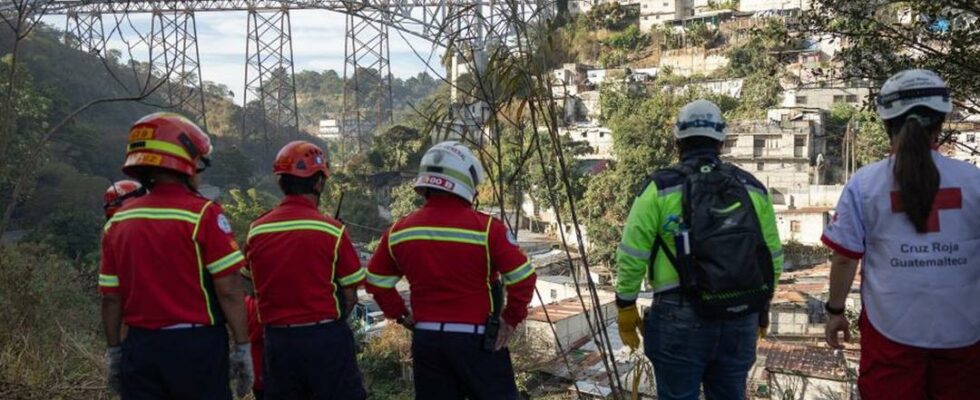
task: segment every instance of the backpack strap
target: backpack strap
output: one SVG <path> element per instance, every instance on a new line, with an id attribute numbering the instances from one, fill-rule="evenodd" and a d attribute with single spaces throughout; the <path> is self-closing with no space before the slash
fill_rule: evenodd
<path id="1" fill-rule="evenodd" d="M 654 282 L 654 267 L 657 256 L 660 250 L 663 250 L 664 255 L 665 255 L 670 263 L 677 268 L 676 256 L 670 252 L 670 250 L 666 246 L 661 236 L 658 231 L 655 235 L 655 239 L 651 251 L 651 255 L 648 262 L 648 276 L 649 282 Z"/>

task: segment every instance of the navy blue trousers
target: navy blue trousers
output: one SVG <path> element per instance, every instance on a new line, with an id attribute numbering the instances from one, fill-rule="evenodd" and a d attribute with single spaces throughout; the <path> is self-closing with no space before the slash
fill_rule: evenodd
<path id="1" fill-rule="evenodd" d="M 266 327 L 265 332 L 264 376 L 265 400 L 299 400 L 304 399 L 327 400 L 361 400 L 366 398 L 366 392 L 363 386 L 362 377 L 356 363 L 353 334 L 347 323 L 334 322 L 306 327 L 282 328 Z"/>
<path id="2" fill-rule="evenodd" d="M 412 346 L 415 390 L 417 400 L 515 400 L 519 398 L 509 351 L 505 349 L 491 353 L 481 350 L 482 335 L 475 334 L 414 330 Z"/>
<path id="3" fill-rule="evenodd" d="M 122 345 L 121 379 L 123 400 L 161 399 L 174 400 L 230 400 L 232 396 L 229 385 L 228 337 L 224 326 L 168 330 L 148 330 L 130 327 L 127 336 Z"/>

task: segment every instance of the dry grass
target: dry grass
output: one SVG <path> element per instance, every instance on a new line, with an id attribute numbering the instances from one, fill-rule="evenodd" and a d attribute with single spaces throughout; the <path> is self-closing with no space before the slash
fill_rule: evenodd
<path id="1" fill-rule="evenodd" d="M 47 247 L 31 244 L 20 244 L 0 247 L 0 309 L 4 310 L 0 325 L 0 399 L 97 399 L 110 398 L 105 389 L 102 357 L 104 346 L 100 340 L 97 302 L 98 298 L 95 290 L 96 274 L 94 266 L 79 266 L 60 258 Z"/>

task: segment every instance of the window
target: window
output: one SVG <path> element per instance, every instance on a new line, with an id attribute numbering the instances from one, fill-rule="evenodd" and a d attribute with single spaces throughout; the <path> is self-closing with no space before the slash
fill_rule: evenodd
<path id="1" fill-rule="evenodd" d="M 858 102 L 858 98 L 857 95 L 847 95 L 846 98 L 846 102 L 851 104 L 856 103 Z"/>
<path id="2" fill-rule="evenodd" d="M 663 7 L 669 7 L 669 3 L 667 2 L 663 2 Z"/>
<path id="3" fill-rule="evenodd" d="M 970 133 L 972 134 L 966 134 L 966 141 L 969 143 L 974 143 L 976 139 L 975 134 Z"/>
<path id="4" fill-rule="evenodd" d="M 756 170 L 759 171 L 764 171 L 764 163 L 762 162 L 758 162 L 756 165 Z"/>
<path id="5" fill-rule="evenodd" d="M 793 233 L 800 233 L 801 228 L 800 227 L 800 221 L 796 220 L 791 220 L 790 223 L 790 231 Z"/>
<path id="6" fill-rule="evenodd" d="M 807 102 L 807 97 L 805 96 L 796 96 L 796 103 L 799 104 L 806 104 Z"/>
<path id="7" fill-rule="evenodd" d="M 794 139 L 794 146 L 799 147 L 804 147 L 805 145 L 806 137 L 804 136 L 795 136 Z"/>
<path id="8" fill-rule="evenodd" d="M 587 138 L 587 132 L 583 131 L 581 134 L 582 139 L 583 138 Z"/>
<path id="9" fill-rule="evenodd" d="M 756 137 L 753 141 L 753 147 L 756 148 L 764 148 L 766 145 L 766 140 L 763 138 Z"/>
<path id="10" fill-rule="evenodd" d="M 556 289 L 551 289 L 550 292 L 550 296 L 552 300 L 557 300 L 558 296 L 558 293 Z"/>
<path id="11" fill-rule="evenodd" d="M 833 98 L 833 103 L 841 103 L 845 102 L 845 96 L 843 95 L 834 95 Z"/>
<path id="12" fill-rule="evenodd" d="M 605 132 L 601 131 L 600 130 L 598 134 L 599 138 L 604 138 Z"/>

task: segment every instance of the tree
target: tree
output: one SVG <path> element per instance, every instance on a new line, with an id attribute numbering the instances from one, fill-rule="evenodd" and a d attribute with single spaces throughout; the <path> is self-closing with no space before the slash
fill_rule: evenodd
<path id="1" fill-rule="evenodd" d="M 835 56 L 835 61 L 844 66 L 844 79 L 868 79 L 874 82 L 882 82 L 896 72 L 913 67 L 927 68 L 935 71 L 946 80 L 953 94 L 952 99 L 958 107 L 980 114 L 980 80 L 974 78 L 980 73 L 980 48 L 976 45 L 980 36 L 976 21 L 980 11 L 980 3 L 975 1 L 955 0 L 948 1 L 916 0 L 897 2 L 857 2 L 846 0 L 815 0 L 812 9 L 802 16 L 801 27 L 805 34 L 812 36 L 818 35 L 838 41 L 844 46 Z"/>
<path id="2" fill-rule="evenodd" d="M 413 171 L 417 168 L 422 156 L 431 144 L 430 136 L 416 129 L 400 125 L 395 125 L 373 138 L 372 148 L 368 156 L 371 164 L 377 172 L 386 172 L 393 171 L 408 172 Z"/>
<path id="3" fill-rule="evenodd" d="M 393 221 L 398 220 L 416 210 L 423 204 L 422 197 L 415 192 L 414 187 L 414 182 L 408 181 L 396 187 L 392 191 L 392 201 L 390 207 L 391 217 Z"/>

